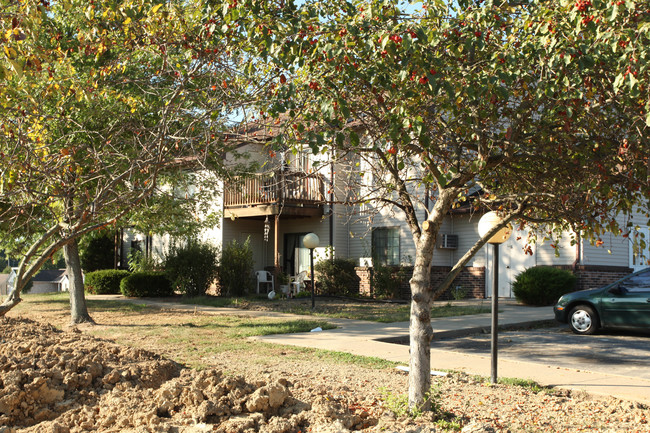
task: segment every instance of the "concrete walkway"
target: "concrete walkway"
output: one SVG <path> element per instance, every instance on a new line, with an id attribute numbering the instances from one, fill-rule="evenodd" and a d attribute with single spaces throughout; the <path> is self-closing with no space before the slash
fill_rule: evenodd
<path id="1" fill-rule="evenodd" d="M 356 355 L 377 357 L 409 366 L 409 345 L 386 342 L 392 340 L 408 341 L 408 322 L 402 322 L 386 324 L 353 320 L 327 318 L 328 322 L 336 325 L 337 329 L 315 332 L 254 337 L 258 341 L 352 353 Z M 573 369 L 540 363 L 516 361 L 499 357 L 497 374 L 501 377 L 512 377 L 533 380 L 541 385 L 581 390 L 594 394 L 609 395 L 650 404 L 650 381 L 636 377 Z M 433 370 L 442 369 L 463 371 L 470 374 L 490 376 L 490 356 L 436 349 L 435 338 L 449 337 L 478 332 L 490 332 L 491 313 L 476 315 L 431 319 L 435 335 L 431 351 L 431 366 Z M 552 307 L 529 307 L 510 302 L 499 302 L 499 327 L 515 327 L 536 324 L 553 320 Z M 145 299 L 128 299 L 114 295 L 93 295 L 90 299 L 101 298 L 154 305 L 166 308 L 182 309 L 220 315 L 236 315 L 295 318 L 306 319 L 302 316 L 281 313 L 188 305 Z M 489 301 L 482 300 L 483 305 L 489 305 Z"/>

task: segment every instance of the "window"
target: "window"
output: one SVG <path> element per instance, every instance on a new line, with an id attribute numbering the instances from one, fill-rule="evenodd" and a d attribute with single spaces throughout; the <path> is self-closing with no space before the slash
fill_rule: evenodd
<path id="1" fill-rule="evenodd" d="M 625 289 L 629 292 L 650 292 L 650 271 L 647 271 L 631 277 L 627 279 L 620 284 L 620 287 Z"/>
<path id="2" fill-rule="evenodd" d="M 398 227 L 391 227 L 387 228 L 375 228 L 372 232 L 372 251 L 373 263 L 375 266 L 398 265 L 400 264 L 400 233 Z"/>

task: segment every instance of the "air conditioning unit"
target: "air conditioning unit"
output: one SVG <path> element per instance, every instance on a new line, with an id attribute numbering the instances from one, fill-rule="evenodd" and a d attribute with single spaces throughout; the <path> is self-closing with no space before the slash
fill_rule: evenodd
<path id="1" fill-rule="evenodd" d="M 444 249 L 457 249 L 458 247 L 458 235 L 452 234 L 441 234 L 440 237 L 439 248 Z"/>

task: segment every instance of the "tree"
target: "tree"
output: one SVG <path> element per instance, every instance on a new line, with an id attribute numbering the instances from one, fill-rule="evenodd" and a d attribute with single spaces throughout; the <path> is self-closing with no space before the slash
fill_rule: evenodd
<path id="1" fill-rule="evenodd" d="M 567 230 L 597 240 L 605 230 L 626 235 L 630 227 L 620 227 L 615 215 L 632 213 L 639 206 L 647 213 L 650 108 L 649 81 L 650 14 L 646 3 L 590 1 L 532 2 L 487 1 L 427 2 L 402 8 L 399 1 L 307 1 L 298 6 L 291 2 L 272 3 L 251 0 L 224 11 L 224 19 L 236 23 L 240 37 L 250 41 L 254 51 L 276 67 L 277 81 L 268 88 L 269 103 L 261 110 L 281 131 L 274 146 L 310 144 L 314 152 L 329 152 L 371 173 L 373 184 L 363 183 L 368 176 L 359 176 L 356 203 L 381 203 L 401 210 L 413 236 L 417 251 L 411 285 L 409 406 L 424 406 L 430 385 L 431 302 L 445 290 L 468 261 L 500 227 L 483 237 L 462 257 L 439 287 L 430 287 L 430 267 L 441 222 L 452 208 L 466 204 L 476 209 L 497 209 L 503 216 L 503 225 L 516 218 L 523 224 L 544 224 L 547 230 Z"/>
<path id="2" fill-rule="evenodd" d="M 52 3 L 30 0 L 23 2 L 2 2 L 0 27 L 4 56 L 0 60 L 0 173 L 0 223 L 7 249 L 14 255 L 22 255 L 14 289 L 0 306 L 2 316 L 20 301 L 21 289 L 51 255 L 63 247 L 70 275 L 80 277 L 77 238 L 99 228 L 111 226 L 141 206 L 173 202 L 178 211 L 196 212 L 192 197 L 179 196 L 173 185 L 189 176 L 185 170 L 207 168 L 220 175 L 225 173 L 224 155 L 235 142 L 223 134 L 233 113 L 247 105 L 246 97 L 255 89 L 239 76 L 237 53 L 225 48 L 221 23 L 205 20 L 203 14 L 209 7 L 202 3 L 162 3 L 140 0 L 124 5 L 110 1 L 85 2 L 65 0 Z M 91 321 L 84 304 L 82 279 L 73 277 L 71 292 L 72 322 Z"/>
<path id="3" fill-rule="evenodd" d="M 114 258 L 115 254 L 115 238 L 114 231 L 104 230 L 99 230 L 90 233 L 80 240 L 79 244 L 81 265 L 82 269 L 86 272 L 90 272 L 107 269 L 113 269 L 115 262 Z"/>

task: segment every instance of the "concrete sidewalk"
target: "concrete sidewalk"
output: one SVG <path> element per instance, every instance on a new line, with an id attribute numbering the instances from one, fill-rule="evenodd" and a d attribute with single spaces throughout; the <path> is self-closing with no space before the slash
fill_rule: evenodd
<path id="1" fill-rule="evenodd" d="M 408 321 L 388 324 L 353 320 L 328 318 L 328 322 L 336 325 L 337 329 L 315 332 L 254 337 L 257 341 L 345 352 L 363 356 L 373 356 L 409 366 L 409 345 L 391 343 L 387 341 L 408 341 Z M 500 357 L 498 363 L 498 376 L 503 377 L 513 377 L 533 380 L 541 385 L 581 390 L 594 394 L 609 395 L 650 404 L 650 381 L 634 377 L 573 369 L 533 362 L 516 361 Z M 440 369 L 456 370 L 490 377 L 490 356 L 436 349 L 436 338 L 456 336 L 479 332 L 490 332 L 491 313 L 475 315 L 432 319 L 434 335 L 431 352 L 431 366 L 433 370 Z M 503 328 L 528 326 L 554 320 L 552 307 L 529 307 L 510 302 L 499 302 L 499 325 Z M 306 319 L 302 316 L 281 313 L 188 305 L 147 299 L 128 299 L 113 295 L 94 295 L 91 299 L 104 298 L 177 309 L 200 311 L 208 314 L 283 317 L 289 319 Z M 468 301 L 490 306 L 489 300 Z"/>

